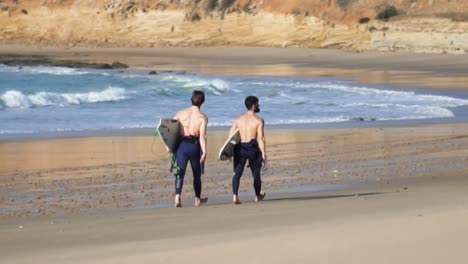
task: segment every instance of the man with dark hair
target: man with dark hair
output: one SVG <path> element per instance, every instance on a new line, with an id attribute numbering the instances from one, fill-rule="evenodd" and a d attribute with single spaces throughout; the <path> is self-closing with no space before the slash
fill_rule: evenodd
<path id="1" fill-rule="evenodd" d="M 239 130 L 241 141 L 234 149 L 234 173 L 232 181 L 233 197 L 233 204 L 240 204 L 238 193 L 239 186 L 241 177 L 247 160 L 249 161 L 249 165 L 254 179 L 254 187 L 256 196 L 255 201 L 258 202 L 262 200 L 265 196 L 265 192 L 261 191 L 261 185 L 262 185 L 260 173 L 262 167 L 266 164 L 267 160 L 265 148 L 264 125 L 264 120 L 255 114 L 261 111 L 258 98 L 254 96 L 248 96 L 245 100 L 245 104 L 247 111 L 239 117 L 235 119 L 229 133 L 230 135 L 237 129 Z"/>
<path id="2" fill-rule="evenodd" d="M 193 106 L 196 106 L 200 108 L 202 104 L 203 104 L 205 100 L 205 96 L 203 91 L 194 90 L 192 94 L 192 96 L 191 101 Z"/>
<path id="3" fill-rule="evenodd" d="M 181 133 L 182 138 L 176 153 L 177 170 L 175 184 L 176 195 L 175 198 L 175 207 L 181 207 L 181 195 L 185 173 L 188 161 L 190 161 L 194 179 L 193 181 L 193 185 L 195 192 L 195 206 L 200 206 L 202 202 L 206 202 L 206 199 L 202 199 L 201 196 L 202 182 L 201 184 L 202 165 L 206 158 L 207 151 L 206 147 L 207 143 L 206 129 L 208 121 L 207 115 L 200 111 L 200 107 L 204 103 L 205 95 L 202 91 L 195 90 L 192 94 L 191 101 L 193 105 L 178 112 L 175 117 L 180 123 Z"/>

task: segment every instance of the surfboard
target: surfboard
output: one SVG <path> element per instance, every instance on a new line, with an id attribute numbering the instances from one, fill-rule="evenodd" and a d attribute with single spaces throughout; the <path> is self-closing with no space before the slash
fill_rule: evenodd
<path id="1" fill-rule="evenodd" d="M 219 155 L 219 159 L 222 160 L 227 160 L 233 157 L 234 153 L 234 149 L 235 147 L 240 141 L 241 140 L 239 131 L 237 128 L 229 137 L 224 144 L 220 150 Z"/>
<path id="2" fill-rule="evenodd" d="M 181 137 L 180 136 L 180 130 L 179 121 L 172 118 L 162 118 L 157 126 L 157 130 L 160 138 L 166 146 L 170 151 L 171 153 L 175 153 L 176 149 L 178 146 Z"/>

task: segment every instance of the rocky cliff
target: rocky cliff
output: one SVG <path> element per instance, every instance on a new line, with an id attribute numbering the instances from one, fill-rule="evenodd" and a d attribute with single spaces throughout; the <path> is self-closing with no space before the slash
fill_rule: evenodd
<path id="1" fill-rule="evenodd" d="M 452 53 L 468 53 L 468 1 L 455 0 L 194 0 L 17 0 L 0 0 L 0 44 L 21 44 L 38 46 L 127 47 L 188 46 L 213 45 L 264 46 L 327 48 L 339 48 L 355 50 L 407 50 L 417 52 Z"/>

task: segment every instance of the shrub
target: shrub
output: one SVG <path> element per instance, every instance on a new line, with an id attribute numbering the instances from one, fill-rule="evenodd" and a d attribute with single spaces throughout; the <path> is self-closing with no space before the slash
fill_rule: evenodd
<path id="1" fill-rule="evenodd" d="M 297 9 L 292 10 L 291 14 L 295 16 L 297 16 L 301 14 L 301 11 L 300 10 L 296 8 Z"/>
<path id="2" fill-rule="evenodd" d="M 347 8 L 351 1 L 352 0 L 335 0 L 339 7 L 343 9 Z"/>
<path id="3" fill-rule="evenodd" d="M 249 5 L 251 4 L 247 3 L 245 4 L 244 4 L 243 8 L 242 8 L 245 13 L 250 13 L 251 12 L 250 7 Z"/>
<path id="4" fill-rule="evenodd" d="M 190 19 L 192 22 L 199 21 L 201 20 L 201 16 L 197 13 L 194 13 L 191 17 Z"/>
<path id="5" fill-rule="evenodd" d="M 224 10 L 228 9 L 230 7 L 234 4 L 236 0 L 222 0 L 221 5 L 221 9 Z"/>
<path id="6" fill-rule="evenodd" d="M 366 17 L 362 17 L 364 18 L 360 18 L 359 21 L 360 24 L 364 24 L 369 22 L 370 20 L 370 18 Z"/>
<path id="7" fill-rule="evenodd" d="M 208 3 L 207 10 L 210 11 L 214 10 L 218 5 L 218 0 L 209 0 Z"/>
<path id="8" fill-rule="evenodd" d="M 387 21 L 392 17 L 398 15 L 398 13 L 397 9 L 393 6 L 387 6 L 380 12 L 378 14 L 376 18 L 380 20 L 384 20 Z"/>

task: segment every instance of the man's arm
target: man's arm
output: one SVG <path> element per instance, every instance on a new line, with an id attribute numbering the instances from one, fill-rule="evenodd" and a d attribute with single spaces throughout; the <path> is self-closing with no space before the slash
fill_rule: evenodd
<path id="1" fill-rule="evenodd" d="M 237 128 L 237 120 L 236 118 L 233 122 L 233 123 L 229 131 L 228 137 L 232 135 Z"/>
<path id="2" fill-rule="evenodd" d="M 206 129 L 208 121 L 208 117 L 204 116 L 200 127 L 200 134 L 199 136 L 200 140 L 200 144 L 202 151 L 202 155 L 200 159 L 200 163 L 202 163 L 205 161 L 207 152 L 207 140 Z"/>
<path id="3" fill-rule="evenodd" d="M 264 161 L 267 161 L 266 150 L 266 143 L 264 135 L 264 121 L 261 117 L 260 119 L 260 124 L 258 125 L 257 132 L 257 142 L 259 143 L 259 147 L 262 154 L 262 157 Z"/>

